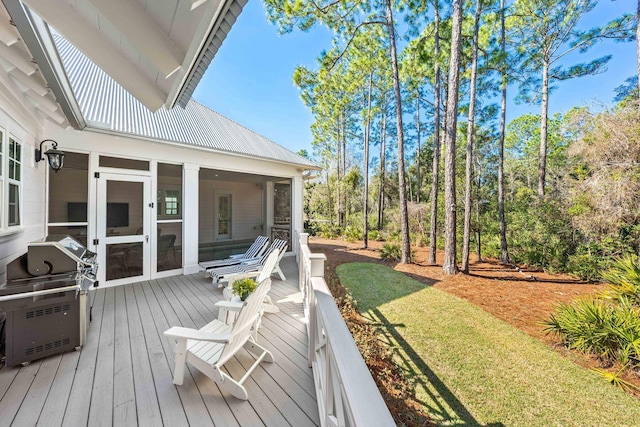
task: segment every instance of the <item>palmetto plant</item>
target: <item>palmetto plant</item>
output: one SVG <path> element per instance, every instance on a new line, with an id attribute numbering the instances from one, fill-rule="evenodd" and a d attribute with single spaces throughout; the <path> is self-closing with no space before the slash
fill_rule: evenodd
<path id="1" fill-rule="evenodd" d="M 632 304 L 628 298 L 621 298 L 614 303 L 603 299 L 592 299 L 578 300 L 571 304 L 561 304 L 544 324 L 544 332 L 557 334 L 569 348 L 586 353 L 596 354 L 612 362 L 617 362 L 623 365 L 637 366 L 640 362 L 640 309 Z"/>
<path id="2" fill-rule="evenodd" d="M 611 285 L 603 292 L 603 297 L 610 299 L 627 299 L 637 307 L 640 307 L 640 266 L 636 257 L 628 256 L 615 262 L 612 268 L 602 274 L 602 278 Z"/>
<path id="3" fill-rule="evenodd" d="M 621 375 L 628 366 L 624 366 L 615 372 L 611 372 L 604 369 L 598 368 L 594 368 L 593 371 L 597 373 L 608 382 L 616 386 L 621 389 L 626 391 L 631 389 L 638 390 L 638 387 L 634 385 L 634 384 L 623 379 Z"/>
<path id="4" fill-rule="evenodd" d="M 395 243 L 385 243 L 382 247 L 380 251 L 380 256 L 383 260 L 392 261 L 399 261 L 401 257 L 401 249 L 399 244 Z"/>
<path id="5" fill-rule="evenodd" d="M 602 300 L 596 299 L 585 299 L 576 301 L 571 304 L 561 304 L 545 323 L 544 332 L 558 334 L 567 346 L 580 352 L 600 354 L 608 358 L 612 357 L 612 338 L 606 326 L 612 322 L 613 314 L 612 307 Z"/>

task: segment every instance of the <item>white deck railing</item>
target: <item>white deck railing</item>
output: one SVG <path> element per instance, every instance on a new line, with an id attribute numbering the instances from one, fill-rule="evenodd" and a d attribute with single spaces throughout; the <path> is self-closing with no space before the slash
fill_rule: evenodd
<path id="1" fill-rule="evenodd" d="M 297 240 L 299 245 L 297 253 L 300 278 L 300 288 L 303 294 L 308 336 L 308 361 L 313 370 L 317 399 L 322 426 L 395 426 L 394 421 L 343 319 L 324 279 L 324 267 L 325 255 L 311 253 L 308 244 L 308 234 L 300 233 Z"/>

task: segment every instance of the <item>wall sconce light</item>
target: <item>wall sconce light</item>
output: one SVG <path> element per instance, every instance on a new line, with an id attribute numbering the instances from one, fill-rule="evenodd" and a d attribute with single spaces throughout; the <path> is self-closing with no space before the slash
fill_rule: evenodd
<path id="1" fill-rule="evenodd" d="M 36 163 L 44 159 L 42 156 L 43 154 L 47 156 L 48 162 L 50 166 L 56 173 L 62 168 L 64 159 L 65 153 L 57 149 L 58 143 L 55 141 L 47 139 L 40 142 L 40 148 L 35 150 L 35 159 Z M 43 153 L 42 151 L 42 147 L 45 142 L 52 142 L 53 147 L 47 151 Z"/>

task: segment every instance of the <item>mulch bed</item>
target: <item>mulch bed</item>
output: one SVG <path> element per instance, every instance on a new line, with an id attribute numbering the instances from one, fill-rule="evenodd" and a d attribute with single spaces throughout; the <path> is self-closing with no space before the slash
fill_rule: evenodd
<path id="1" fill-rule="evenodd" d="M 326 277 L 333 277 L 337 266 L 344 263 L 357 262 L 372 262 L 386 265 L 406 274 L 419 282 L 430 285 L 469 301 L 491 314 L 550 346 L 575 362 L 587 368 L 603 367 L 597 358 L 568 351 L 556 337 L 543 333 L 541 323 L 549 317 L 559 303 L 568 303 L 577 298 L 592 295 L 604 289 L 606 285 L 600 284 L 586 283 L 567 275 L 552 274 L 506 266 L 494 260 L 486 260 L 478 263 L 476 256 L 472 254 L 469 274 L 443 275 L 441 265 L 443 253 L 437 253 L 435 266 L 428 264 L 428 247 L 413 247 L 415 258 L 412 264 L 402 264 L 380 260 L 379 253 L 382 242 L 369 241 L 369 248 L 363 249 L 362 242 L 350 242 L 312 237 L 309 242 L 311 251 L 324 253 L 328 257 L 325 266 Z M 625 379 L 640 387 L 640 378 L 636 375 L 628 374 Z"/>

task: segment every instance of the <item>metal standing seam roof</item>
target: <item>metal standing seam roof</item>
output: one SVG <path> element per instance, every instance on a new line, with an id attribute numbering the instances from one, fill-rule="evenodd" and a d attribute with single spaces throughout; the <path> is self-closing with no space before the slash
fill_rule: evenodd
<path id="1" fill-rule="evenodd" d="M 115 132 L 195 146 L 222 152 L 233 153 L 294 164 L 310 169 L 319 169 L 312 162 L 224 116 L 190 98 L 184 108 L 178 107 L 168 110 L 164 107 L 154 113 L 149 110 L 70 43 L 59 35 L 54 35 L 54 40 L 80 108 L 88 126 L 95 126 Z"/>

